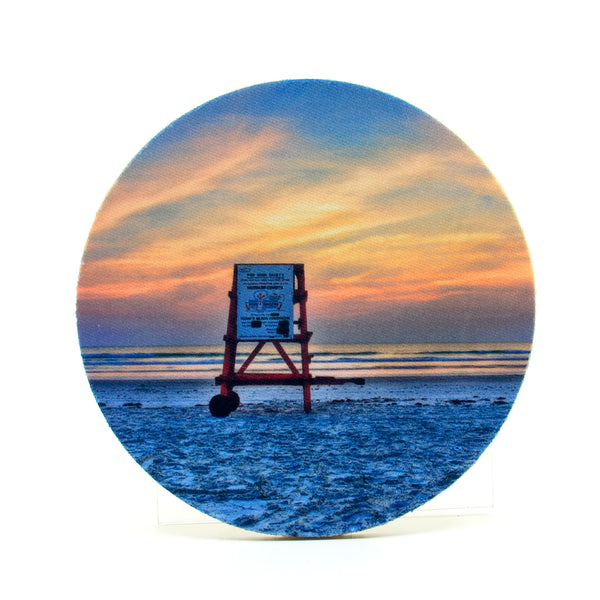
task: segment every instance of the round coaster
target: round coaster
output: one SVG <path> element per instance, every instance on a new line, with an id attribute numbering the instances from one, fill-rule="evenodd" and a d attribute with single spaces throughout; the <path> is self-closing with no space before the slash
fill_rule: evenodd
<path id="1" fill-rule="evenodd" d="M 162 486 L 193 507 L 227 523 L 262 533 L 306 537 L 339 535 L 380 525 L 410 512 L 443 491 L 473 465 L 498 432 L 516 398 L 528 362 L 534 322 L 533 274 L 525 238 L 508 199 L 486 166 L 460 139 L 430 116 L 398 98 L 358 85 L 324 80 L 289 80 L 252 86 L 218 98 L 184 115 L 151 140 L 128 165 L 103 201 L 89 236 L 82 261 L 77 298 L 77 319 L 84 366 L 95 397 L 107 422 L 132 457 Z"/>

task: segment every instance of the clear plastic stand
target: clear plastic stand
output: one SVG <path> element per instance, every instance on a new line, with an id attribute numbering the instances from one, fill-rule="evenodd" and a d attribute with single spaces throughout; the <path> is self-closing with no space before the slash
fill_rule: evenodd
<path id="1" fill-rule="evenodd" d="M 431 500 L 402 518 L 413 518 L 443 516 L 461 516 L 488 515 L 492 512 L 494 505 L 493 470 L 492 450 L 488 447 L 476 463 L 453 484 Z M 219 521 L 188 505 L 157 484 L 156 489 L 157 521 L 160 526 L 190 524 L 198 525 L 219 523 Z"/>

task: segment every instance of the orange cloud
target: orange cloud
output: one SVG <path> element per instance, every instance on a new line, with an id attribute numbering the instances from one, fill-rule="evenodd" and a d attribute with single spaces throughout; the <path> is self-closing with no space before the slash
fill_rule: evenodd
<path id="1" fill-rule="evenodd" d="M 231 267 L 234 262 L 305 262 L 315 311 L 323 313 L 341 305 L 356 312 L 369 310 L 372 304 L 434 299 L 475 287 L 516 284 L 531 277 L 527 252 L 511 209 L 496 181 L 469 150 L 457 145 L 415 153 L 387 142 L 369 156 L 346 158 L 312 150 L 305 140 L 296 139 L 284 122 L 271 122 L 259 130 L 251 130 L 240 120 L 219 125 L 212 134 L 180 144 L 174 157 L 165 157 L 118 181 L 96 218 L 88 249 L 99 247 L 100 239 L 128 220 L 136 224 L 130 235 L 142 240 L 116 255 L 87 261 L 82 269 L 79 293 L 85 299 L 127 298 L 143 294 L 157 294 L 189 284 L 210 289 L 195 308 L 206 311 L 224 305 L 231 280 Z M 141 218 L 150 210 L 179 206 L 191 197 L 194 205 L 171 228 Z M 222 194 L 218 202 L 204 200 L 214 193 Z M 477 204 L 483 196 L 490 198 L 489 207 Z M 323 175 L 311 179 L 311 172 Z"/>
<path id="2" fill-rule="evenodd" d="M 94 231 L 99 232 L 114 226 L 122 219 L 132 214 L 142 212 L 150 208 L 175 202 L 180 199 L 209 192 L 225 179 L 239 177 L 256 169 L 258 163 L 265 154 L 285 142 L 287 135 L 281 126 L 266 126 L 258 132 L 249 130 L 242 122 L 224 122 L 203 136 L 181 144 L 169 156 L 155 162 L 146 170 L 129 179 L 126 175 L 119 179 L 105 200 L 94 224 Z"/>

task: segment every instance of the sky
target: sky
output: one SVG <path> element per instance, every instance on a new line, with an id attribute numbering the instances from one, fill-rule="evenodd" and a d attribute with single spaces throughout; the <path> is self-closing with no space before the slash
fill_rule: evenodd
<path id="1" fill-rule="evenodd" d="M 148 143 L 125 169 L 100 206 L 86 245 L 79 276 L 77 314 L 81 346 L 219 344 L 225 331 L 234 263 L 304 263 L 308 293 L 308 324 L 316 343 L 363 343 L 530 341 L 533 334 L 534 290 L 530 257 L 520 224 L 499 183 L 475 154 L 459 138 L 427 114 L 397 98 L 361 86 L 322 80 L 292 80 L 254 86 L 217 98 L 178 119 Z"/>

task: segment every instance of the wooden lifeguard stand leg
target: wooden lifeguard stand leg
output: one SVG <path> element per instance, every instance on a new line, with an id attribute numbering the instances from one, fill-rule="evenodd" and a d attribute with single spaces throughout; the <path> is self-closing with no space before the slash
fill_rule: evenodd
<path id="1" fill-rule="evenodd" d="M 234 267 L 234 272 L 232 286 L 232 290 L 228 293 L 230 300 L 227 328 L 224 338 L 225 346 L 222 375 L 231 378 L 235 375 L 235 365 L 236 361 L 238 340 L 237 338 L 237 270 Z M 230 380 L 228 383 L 222 383 L 220 390 L 222 395 L 227 395 L 234 389 Z"/>
<path id="2" fill-rule="evenodd" d="M 303 385 L 303 401 L 304 411 L 308 414 L 311 410 L 311 381 L 310 368 L 311 356 L 308 349 L 308 344 L 313 332 L 308 332 L 306 303 L 308 294 L 305 285 L 305 278 L 303 265 L 296 265 L 295 271 L 297 286 L 294 300 L 299 304 L 299 318 L 297 322 L 299 328 L 298 341 L 300 341 Z"/>

